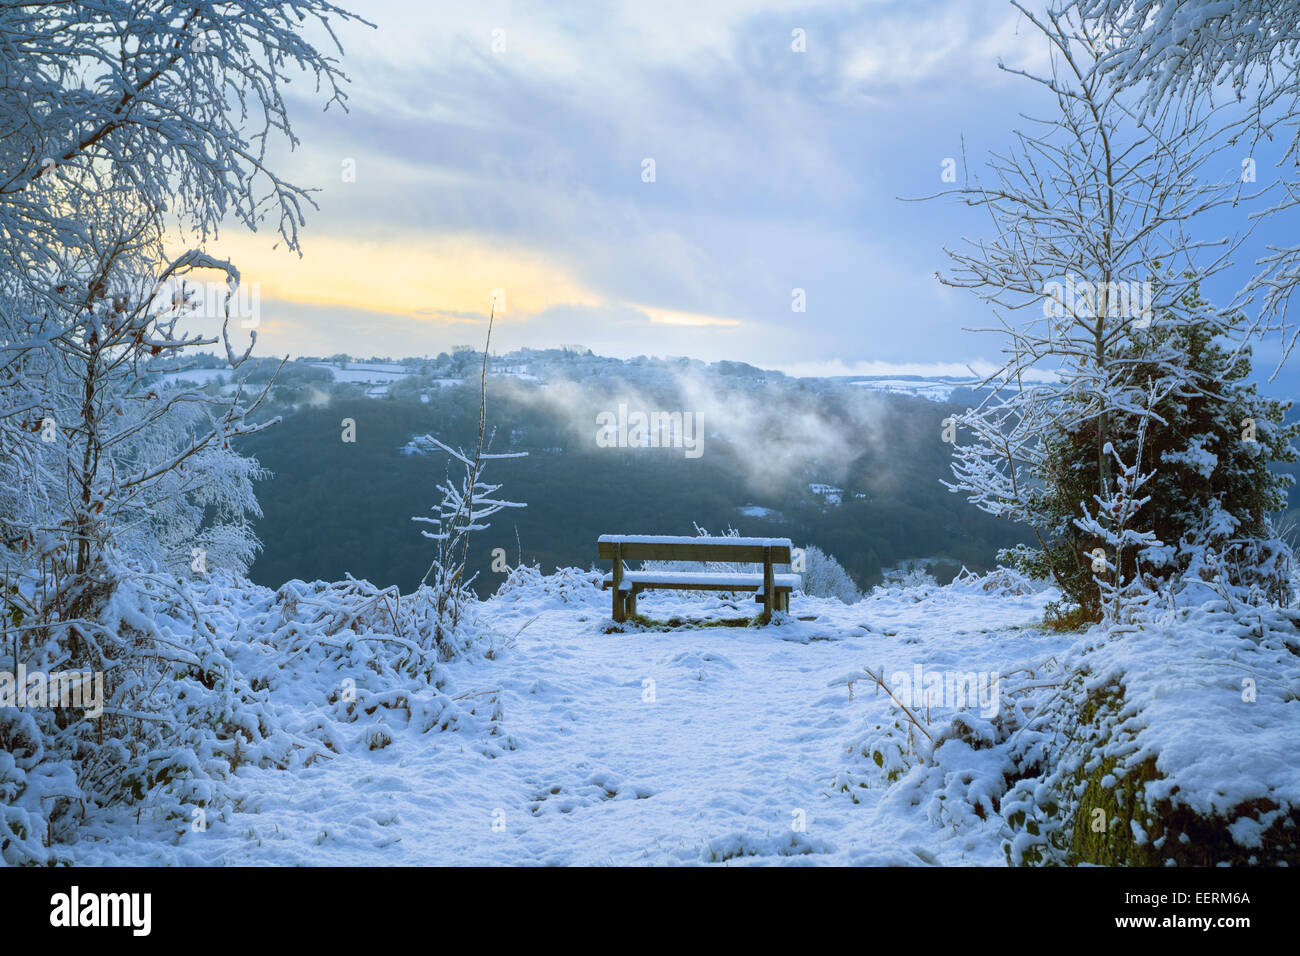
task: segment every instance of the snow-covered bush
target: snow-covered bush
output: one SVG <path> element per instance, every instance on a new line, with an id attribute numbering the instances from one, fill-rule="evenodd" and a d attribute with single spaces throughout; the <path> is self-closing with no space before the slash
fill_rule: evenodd
<path id="1" fill-rule="evenodd" d="M 539 607 L 554 603 L 566 606 L 598 607 L 607 603 L 609 597 L 602 590 L 603 573 L 596 569 L 558 568 L 550 575 L 543 574 L 539 565 L 519 565 L 508 570 L 506 579 L 492 596 L 494 601 L 509 603 L 525 603 Z"/>
<path id="2" fill-rule="evenodd" d="M 62 860 L 86 811 L 148 799 L 155 820 L 174 821 L 179 831 L 188 827 L 193 812 L 216 801 L 220 780 L 241 763 L 284 766 L 307 763 L 325 748 L 318 742 L 291 740 L 268 714 L 266 697 L 234 665 L 227 637 L 220 635 L 187 582 L 162 574 L 139 570 L 115 580 L 79 579 L 57 596 L 68 614 L 68 627 L 28 630 L 14 636 L 20 659 L 28 669 L 52 670 L 68 657 L 64 648 L 72 635 L 86 649 L 79 662 L 103 676 L 102 714 L 96 719 L 86 709 L 31 708 L 7 722 L 11 733 L 18 732 L 23 755 L 17 767 L 52 801 L 26 805 L 23 830 L 32 831 L 34 813 L 41 826 L 43 843 L 34 845 L 13 832 L 0 835 L 0 855 L 9 863 L 47 863 Z M 40 781 L 58 780 L 57 794 Z M 35 591 L 35 582 L 27 578 L 25 588 Z"/>
<path id="3" fill-rule="evenodd" d="M 457 633 L 464 643 L 450 648 L 433 647 L 420 637 L 427 632 L 418 600 L 350 578 L 340 583 L 290 581 L 274 592 L 224 572 L 193 581 L 142 571 L 89 593 L 69 595 L 88 640 L 115 648 L 115 665 L 106 670 L 104 713 L 97 721 L 56 709 L 0 710 L 0 859 L 12 864 L 74 862 L 77 829 L 88 815 L 125 804 L 142 805 L 152 826 L 177 838 L 201 812 L 219 816 L 230 801 L 229 776 L 242 765 L 294 770 L 348 749 L 392 746 L 397 729 L 469 731 L 486 754 L 514 748 L 514 742 L 500 730 L 500 697 L 489 694 L 456 698 L 447 691 L 445 661 L 449 655 L 490 654 L 496 638 L 471 615 Z M 29 668 L 51 667 L 58 645 L 26 637 L 19 649 Z"/>
<path id="4" fill-rule="evenodd" d="M 1046 586 L 1046 582 L 1033 580 L 1013 568 L 1000 566 L 984 574 L 976 574 L 963 566 L 948 588 L 960 592 L 994 594 L 1009 596 L 1022 596 L 1035 593 Z"/>
<path id="5" fill-rule="evenodd" d="M 1300 773 L 1291 721 L 1300 682 L 1300 612 L 1265 604 L 1247 607 L 1220 598 L 1198 606 L 1146 612 L 1135 625 L 1094 626 L 1066 652 L 1020 672 L 1000 675 L 997 710 L 990 716 L 969 708 L 940 724 L 891 705 L 891 720 L 872 719 L 850 746 L 850 760 L 833 782 L 857 800 L 866 788 L 881 789 L 876 812 L 909 814 L 918 807 L 937 828 L 997 835 L 1012 865 L 1195 865 L 1300 863 Z M 864 679 L 866 672 L 833 683 Z"/>
<path id="6" fill-rule="evenodd" d="M 802 574 L 803 592 L 810 596 L 826 598 L 835 598 L 846 604 L 856 603 L 863 595 L 848 573 L 834 557 L 827 554 L 815 545 L 809 545 L 804 549 L 805 561 L 805 568 Z"/>
<path id="7" fill-rule="evenodd" d="M 58 755 L 47 754 L 44 742 L 46 734 L 34 713 L 5 708 L 0 710 L 0 863 L 13 865 L 25 863 L 43 863 L 57 858 L 46 848 L 52 837 L 59 838 L 51 829 L 51 808 L 56 805 L 64 809 L 67 801 L 77 799 L 80 793 L 72 766 Z"/>
<path id="8" fill-rule="evenodd" d="M 901 567 L 883 571 L 881 587 L 887 590 L 892 589 L 932 588 L 938 587 L 938 580 L 922 565 L 906 565 Z"/>
<path id="9" fill-rule="evenodd" d="M 1035 666 L 1001 676 L 996 685 L 997 704 L 991 714 L 972 708 L 957 710 L 944 720 L 928 719 L 924 711 L 902 707 L 898 699 L 893 700 L 894 726 L 875 725 L 861 740 L 866 746 L 862 751 L 882 770 L 889 766 L 890 755 L 897 751 L 893 771 L 882 777 L 877 773 L 874 781 L 861 770 L 872 771 L 859 757 L 840 776 L 863 786 L 872 783 L 887 787 L 880 805 L 900 808 L 921 807 L 930 823 L 947 830 L 997 827 L 1000 801 L 1018 772 L 1012 750 L 1017 740 L 1032 726 L 1038 704 L 1036 691 L 1044 684 L 1052 685 L 1057 666 L 1051 658 Z"/>
<path id="10" fill-rule="evenodd" d="M 870 600 L 891 600 L 895 598 L 919 602 L 943 591 L 937 580 L 926 568 L 924 564 L 916 562 L 905 564 L 897 568 L 886 570 L 882 575 L 882 583 L 873 587 L 869 596 Z"/>
<path id="11" fill-rule="evenodd" d="M 916 729 L 900 717 L 894 717 L 886 723 L 874 722 L 847 745 L 848 764 L 837 773 L 832 782 L 833 790 L 847 794 L 855 803 L 860 801 L 858 791 L 875 788 L 884 788 L 895 782 L 919 760 L 917 752 Z"/>

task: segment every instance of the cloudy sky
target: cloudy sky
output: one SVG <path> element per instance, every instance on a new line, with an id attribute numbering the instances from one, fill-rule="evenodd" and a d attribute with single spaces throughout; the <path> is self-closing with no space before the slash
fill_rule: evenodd
<path id="1" fill-rule="evenodd" d="M 480 342 L 493 289 L 505 289 L 506 311 L 494 334 L 494 349 L 579 344 L 608 355 L 687 355 L 706 360 L 733 359 L 799 374 L 955 370 L 996 360 L 999 340 L 962 329 L 987 323 L 987 310 L 969 294 L 939 286 L 934 272 L 947 266 L 941 247 L 987 231 L 986 219 L 951 203 L 901 201 L 937 192 L 944 159 L 967 154 L 973 163 L 1006 144 L 1023 111 L 1043 114 L 1035 87 L 998 69 L 998 64 L 1040 70 L 1047 60 L 1040 37 L 1005 0 L 870 0 L 821 4 L 716 0 L 567 4 L 356 0 L 349 6 L 378 26 L 347 25 L 339 32 L 352 82 L 348 114 L 303 99 L 296 111 L 300 148 L 280 163 L 293 180 L 322 189 L 304 235 L 302 258 L 274 249 L 266 234 L 224 234 L 219 244 L 262 289 L 261 354 L 422 355 Z M 806 312 L 792 311 L 794 289 L 804 289 Z"/>

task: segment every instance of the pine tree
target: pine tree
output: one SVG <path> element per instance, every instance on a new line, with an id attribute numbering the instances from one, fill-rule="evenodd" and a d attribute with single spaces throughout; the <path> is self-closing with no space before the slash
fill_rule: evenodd
<path id="1" fill-rule="evenodd" d="M 1282 598 L 1286 587 L 1277 564 L 1282 548 L 1274 538 L 1271 515 L 1285 508 L 1291 477 L 1271 469 L 1273 464 L 1298 460 L 1292 442 L 1300 433 L 1300 423 L 1284 423 L 1291 402 L 1263 398 L 1248 378 L 1251 372 L 1250 349 L 1231 351 L 1211 330 L 1238 325 L 1237 316 L 1213 316 L 1197 290 L 1191 290 L 1182 303 L 1189 310 L 1207 315 L 1203 323 L 1155 321 L 1149 330 L 1136 330 L 1115 356 L 1128 382 L 1116 403 L 1129 409 L 1112 413 L 1108 438 L 1115 456 L 1133 464 L 1138 474 L 1154 473 L 1142 492 L 1151 498 L 1141 510 L 1139 527 L 1160 542 L 1131 550 L 1118 567 L 1119 581 L 1143 577 L 1152 583 L 1173 581 L 1187 574 L 1226 576 L 1225 584 L 1259 589 Z M 1110 561 L 1115 557 L 1096 534 L 1079 526 L 1086 505 L 1094 514 L 1093 498 L 1098 485 L 1095 418 L 1070 423 L 1068 417 L 1045 439 L 1046 455 L 1030 501 L 1043 547 L 1005 553 L 1023 572 L 1055 578 L 1067 597 L 1092 617 L 1100 613 L 1099 595 L 1092 558 L 1099 547 Z M 1144 413 L 1140 394 L 1146 383 L 1165 383 L 1142 432 Z"/>

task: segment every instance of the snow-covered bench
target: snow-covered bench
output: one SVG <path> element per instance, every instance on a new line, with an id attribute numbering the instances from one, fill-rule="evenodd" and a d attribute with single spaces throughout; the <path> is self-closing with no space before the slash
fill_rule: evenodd
<path id="1" fill-rule="evenodd" d="M 791 563 L 793 547 L 789 538 L 686 537 L 634 535 L 601 535 L 598 540 L 598 558 L 613 561 L 613 570 L 604 576 L 603 588 L 613 590 L 613 619 L 624 622 L 628 615 L 635 615 L 637 593 L 651 589 L 732 591 L 755 591 L 755 600 L 764 604 L 763 620 L 767 622 L 774 610 L 788 611 L 790 592 L 801 586 L 800 574 L 774 574 L 774 565 Z M 622 562 L 630 560 L 744 563 L 762 564 L 761 573 L 658 571 L 625 571 Z"/>

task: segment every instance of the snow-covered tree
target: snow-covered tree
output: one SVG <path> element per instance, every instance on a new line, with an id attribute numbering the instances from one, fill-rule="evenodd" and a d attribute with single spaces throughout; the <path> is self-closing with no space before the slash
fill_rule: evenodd
<path id="1" fill-rule="evenodd" d="M 39 404 L 28 416 L 32 431 L 0 432 L 0 449 L 16 438 L 28 447 L 26 456 L 9 457 L 31 468 L 30 478 L 44 487 L 42 494 L 19 504 L 14 516 L 20 529 L 6 535 L 10 546 L 25 550 L 41 539 L 56 541 L 68 573 L 86 575 L 114 550 L 127 559 L 162 562 L 177 570 L 190 566 L 192 551 L 237 572 L 247 570 L 257 544 L 246 519 L 258 513 L 250 482 L 260 474 L 255 463 L 238 454 L 231 442 L 273 423 L 248 421 L 267 389 L 247 398 L 238 385 L 233 396 L 168 383 L 157 371 L 162 365 L 175 369 L 188 352 L 218 340 L 185 330 L 194 310 L 189 294 L 159 296 L 166 283 L 209 263 L 193 253 L 154 282 L 105 296 L 88 305 L 89 325 L 80 341 L 60 336 L 25 364 L 24 382 Z"/>
<path id="2" fill-rule="evenodd" d="M 527 457 L 527 452 L 490 454 L 479 449 L 469 453 L 450 447 L 433 436 L 425 435 L 415 439 L 415 445 L 443 451 L 463 472 L 454 479 L 449 473 L 437 487 L 443 495 L 432 516 L 415 516 L 412 520 L 432 526 L 433 530 L 421 530 L 422 536 L 435 542 L 435 554 L 421 582 L 418 594 L 430 596 L 437 611 L 437 620 L 453 630 L 458 622 L 463 604 L 473 596 L 468 589 L 475 575 L 465 576 L 472 533 L 490 528 L 487 518 L 506 508 L 523 508 L 525 504 L 494 497 L 502 485 L 488 483 L 483 477 L 487 464 L 494 460 Z M 441 646 L 444 638 L 440 629 L 435 637 Z"/>
<path id="3" fill-rule="evenodd" d="M 1148 600 L 1150 593 L 1142 576 L 1140 564 L 1135 557 L 1136 552 L 1160 547 L 1163 543 L 1139 515 L 1151 500 L 1151 493 L 1141 493 L 1156 474 L 1155 470 L 1144 473 L 1140 469 L 1154 407 L 1161 396 L 1152 383 L 1147 388 L 1145 410 L 1140 414 L 1136 430 L 1134 458 L 1127 462 L 1109 441 L 1104 450 L 1114 458 L 1116 466 L 1113 483 L 1107 493 L 1093 496 L 1093 507 L 1085 501 L 1080 502 L 1082 517 L 1073 518 L 1071 524 L 1100 545 L 1091 552 L 1094 579 L 1098 586 L 1098 598 L 1104 617 L 1118 622 L 1123 614 Z"/>
<path id="4" fill-rule="evenodd" d="M 463 607 L 473 596 L 469 589 L 474 576 L 465 577 L 472 534 L 490 527 L 486 519 L 506 508 L 523 508 L 525 504 L 494 497 L 502 486 L 486 482 L 483 477 L 486 466 L 492 460 L 527 457 L 527 452 L 492 454 L 484 450 L 491 445 L 492 435 L 486 433 L 486 391 L 487 365 L 496 305 L 495 298 L 490 311 L 480 374 L 480 404 L 476 447 L 469 452 L 451 447 L 431 435 L 418 436 L 413 442 L 414 446 L 444 452 L 461 467 L 463 473 L 453 480 L 449 472 L 437 487 L 443 495 L 432 516 L 414 516 L 412 520 L 432 526 L 434 530 L 421 530 L 422 536 L 435 542 L 435 555 L 416 592 L 415 599 L 424 621 L 425 635 L 447 659 L 456 655 L 455 633 L 460 623 Z"/>
<path id="5" fill-rule="evenodd" d="M 1016 135 L 1016 147 L 988 162 L 994 181 L 986 185 L 975 179 L 948 194 L 991 214 L 994 236 L 948 252 L 956 268 L 943 282 L 975 291 L 995 311 L 1004 340 L 1004 365 L 989 381 L 990 397 L 954 420 L 958 429 L 950 487 L 989 513 L 1029 525 L 1057 581 L 1073 580 L 1086 566 L 1083 554 L 1062 552 L 1055 542 L 1068 518 L 1044 497 L 1044 488 L 1063 467 L 1087 475 L 1091 483 L 1072 504 L 1113 495 L 1113 449 L 1131 437 L 1149 388 L 1164 396 L 1186 385 L 1189 364 L 1172 347 L 1187 340 L 1179 330 L 1199 328 L 1213 338 L 1236 334 L 1241 316 L 1205 310 L 1193 294 L 1201 280 L 1221 269 L 1236 240 L 1201 241 L 1191 233 L 1192 222 L 1233 197 L 1233 181 L 1208 181 L 1206 166 L 1213 156 L 1213 135 L 1202 110 L 1166 108 L 1141 115 L 1093 67 L 1105 41 L 1094 24 L 1051 12 L 1039 16 L 1020 8 L 1050 46 L 1053 66 L 1047 76 L 1022 75 L 1044 87 L 1054 102 L 1055 115 Z M 1154 333 L 1164 337 L 1165 350 L 1157 360 L 1133 345 Z M 1203 395 L 1205 382 L 1187 386 Z"/>
<path id="6" fill-rule="evenodd" d="M 1117 354 L 1133 377 L 1123 412 L 1114 413 L 1109 444 L 1112 456 L 1126 462 L 1105 494 L 1109 499 L 1124 491 L 1116 485 L 1126 468 L 1144 476 L 1149 500 L 1129 527 L 1151 532 L 1153 541 L 1118 558 L 1113 542 L 1078 523 L 1092 513 L 1098 492 L 1097 465 L 1090 453 L 1096 442 L 1096 421 L 1063 421 L 1045 436 L 1046 467 L 1033 475 L 1032 503 L 1041 548 L 1021 548 L 1007 554 L 1024 573 L 1054 577 L 1071 600 L 1094 612 L 1102 609 L 1094 582 L 1098 549 L 1110 576 L 1131 580 L 1141 572 L 1150 582 L 1175 580 L 1189 572 L 1201 574 L 1207 553 L 1234 555 L 1234 568 L 1223 575 L 1226 582 L 1281 596 L 1280 568 L 1270 566 L 1286 554 L 1279 541 L 1270 561 L 1243 560 L 1246 552 L 1276 538 L 1270 517 L 1285 506 L 1290 477 L 1274 469 L 1275 463 L 1296 461 L 1292 442 L 1300 433 L 1300 425 L 1284 423 L 1290 403 L 1262 398 L 1250 381 L 1250 350 L 1234 351 L 1216 331 L 1241 325 L 1239 317 L 1224 319 L 1194 291 L 1185 296 L 1187 307 L 1202 318 L 1190 324 L 1157 320 L 1149 330 L 1137 333 Z"/>
<path id="7" fill-rule="evenodd" d="M 342 102 L 344 77 L 335 58 L 317 49 L 307 34 L 313 21 L 332 37 L 332 24 L 353 17 L 325 0 L 189 0 L 160 6 L 143 0 L 109 0 L 94 4 L 32 3 L 0 6 L 0 469 L 13 504 L 0 547 L 30 555 L 42 533 L 41 553 L 61 547 L 71 573 L 86 574 L 120 532 L 141 544 L 145 524 L 179 547 L 171 517 L 211 508 L 220 526 L 206 541 L 220 541 L 237 568 L 247 563 L 254 545 L 243 516 L 256 510 L 245 482 L 256 470 L 233 454 L 230 440 L 257 427 L 245 420 L 258 401 L 241 393 L 224 402 L 198 389 L 163 389 L 154 373 L 161 362 L 178 369 L 188 351 L 221 341 L 234 370 L 257 341 L 254 315 L 247 347 L 232 347 L 228 312 L 219 339 L 193 330 L 196 307 L 182 283 L 216 274 L 232 296 L 241 278 L 234 264 L 196 248 L 168 256 L 164 240 L 210 241 L 223 221 L 256 228 L 269 218 L 294 249 L 310 192 L 281 178 L 267 160 L 276 137 L 295 144 L 282 89 L 298 73 L 313 76 L 329 102 Z M 203 533 L 191 526 L 193 547 L 203 548 Z"/>
<path id="8" fill-rule="evenodd" d="M 241 400 L 209 416 L 209 428 L 190 442 L 166 448 L 143 437 L 170 410 L 205 405 L 194 393 L 151 397 L 145 387 L 149 362 L 211 342 L 186 330 L 153 293 L 164 283 L 203 269 L 238 284 L 235 266 L 196 248 L 168 258 L 164 237 L 210 241 L 223 221 L 256 228 L 269 218 L 294 249 L 310 192 L 281 178 L 267 160 L 276 137 L 295 143 L 282 88 L 297 72 L 313 76 L 329 102 L 342 102 L 342 75 L 337 60 L 315 48 L 306 31 L 313 21 L 332 37 L 332 24 L 352 16 L 323 0 L 191 0 L 161 5 L 141 0 L 111 0 L 94 4 L 37 3 L 0 5 L 0 395 L 0 457 L 8 488 L 20 489 L 38 504 L 60 477 L 44 467 L 31 435 L 48 442 L 51 433 L 75 446 L 82 457 L 63 456 L 70 471 L 67 499 L 80 501 L 76 514 L 55 514 L 53 522 L 75 539 L 73 566 L 84 573 L 105 537 L 107 488 L 141 502 L 140 488 L 193 456 L 225 447 L 244 427 Z M 109 464 L 107 449 L 132 444 L 162 457 Z M 222 334 L 232 367 L 249 352 L 231 347 L 228 324 Z M 21 549 L 26 541 L 9 533 L 3 542 Z"/>
<path id="9" fill-rule="evenodd" d="M 98 723 L 70 709 L 33 711 L 0 723 L 0 753 L 10 749 L 16 725 L 36 761 L 63 762 L 50 803 L 29 794 L 52 823 L 72 818 L 71 802 L 138 798 L 239 754 L 238 735 L 256 736 L 260 718 L 237 713 L 250 688 L 237 678 L 178 572 L 185 567 L 242 572 L 257 546 L 249 528 L 257 464 L 237 454 L 231 442 L 262 426 L 249 420 L 260 400 L 237 387 L 231 397 L 165 383 L 159 367 L 182 368 L 188 352 L 222 342 L 231 370 L 238 369 L 256 342 L 255 315 L 247 346 L 231 344 L 230 314 L 203 314 L 222 328 L 219 336 L 198 330 L 193 282 L 213 274 L 223 281 L 223 312 L 241 279 L 235 265 L 204 249 L 224 223 L 256 228 L 268 220 L 294 249 L 310 192 L 281 179 L 269 161 L 276 140 L 295 142 L 283 93 L 290 78 L 313 77 L 329 103 L 342 98 L 338 61 L 317 49 L 310 35 L 351 16 L 323 0 L 102 0 L 94 3 L 0 3 L 0 555 L 5 565 L 4 611 L 23 614 L 0 648 L 8 671 L 20 664 L 91 669 L 104 681 L 104 710 Z M 9 860 L 15 822 L 0 812 L 0 852 Z"/>
<path id="10" fill-rule="evenodd" d="M 1290 0 L 1069 0 L 1063 7 L 1089 22 L 1104 41 L 1094 70 L 1118 87 L 1134 91 L 1138 109 L 1157 113 L 1175 103 L 1217 98 L 1238 101 L 1241 107 L 1225 128 L 1224 143 L 1232 148 L 1234 162 L 1242 165 L 1242 180 L 1256 180 L 1254 147 L 1263 142 L 1281 140 L 1282 152 L 1275 167 L 1285 178 L 1300 154 L 1300 3 Z M 1282 364 L 1300 339 L 1300 324 L 1288 318 L 1287 307 L 1300 282 L 1300 243 L 1271 248 L 1258 262 L 1259 269 L 1243 291 L 1239 304 L 1256 301 L 1261 309 L 1251 322 L 1252 333 L 1280 332 Z M 1280 191 L 1273 203 L 1256 215 L 1268 217 L 1300 206 L 1300 181 L 1293 176 L 1278 183 Z"/>

